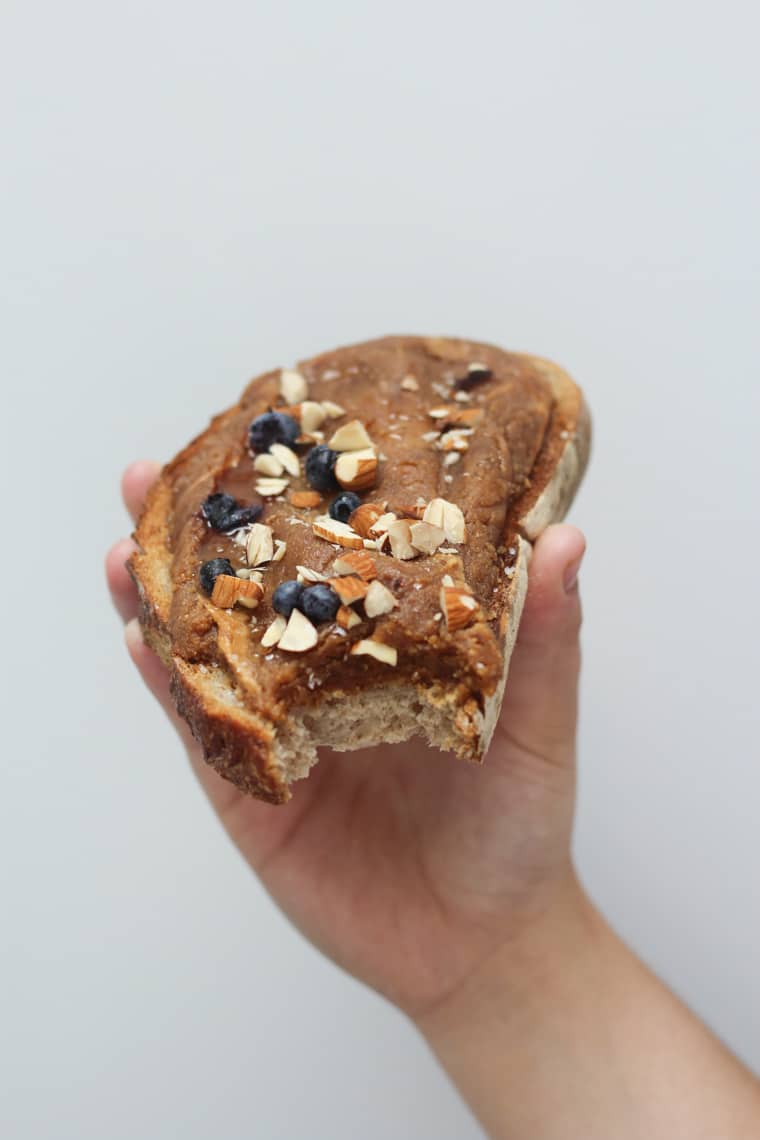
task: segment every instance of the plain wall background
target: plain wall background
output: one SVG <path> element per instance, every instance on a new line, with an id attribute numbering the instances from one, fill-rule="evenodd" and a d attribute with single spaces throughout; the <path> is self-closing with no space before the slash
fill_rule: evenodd
<path id="1" fill-rule="evenodd" d="M 389 332 L 445 332 L 486 339 L 557 358 L 585 385 L 596 419 L 594 462 L 571 517 L 589 533 L 577 856 L 588 887 L 627 938 L 750 1063 L 760 1068 L 758 826 L 760 787 L 758 516 L 760 389 L 756 9 L 751 3 L 421 3 L 109 3 L 4 1 L 0 53 L 2 297 L 4 787 L 0 808 L 2 914 L 0 980 L 0 1132 L 12 1139 L 183 1140 L 473 1140 L 481 1134 L 402 1017 L 314 953 L 278 914 L 220 832 L 169 731 L 132 672 L 101 582 L 101 554 L 128 527 L 116 492 L 119 470 L 133 456 L 168 457 L 238 394 L 249 375 L 337 344 Z"/>

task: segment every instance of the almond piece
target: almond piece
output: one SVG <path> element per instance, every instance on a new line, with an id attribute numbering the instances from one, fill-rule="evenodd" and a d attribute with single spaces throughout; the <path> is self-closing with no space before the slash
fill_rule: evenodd
<path id="1" fill-rule="evenodd" d="M 469 448 L 469 443 L 464 434 L 464 432 L 472 429 L 458 429 L 454 428 L 443 433 L 440 438 L 436 446 L 441 450 L 448 452 L 452 451 L 463 452 Z"/>
<path id="2" fill-rule="evenodd" d="M 250 567 L 255 567 L 271 561 L 274 552 L 273 533 L 270 526 L 260 523 L 254 523 L 249 533 L 246 548 L 246 557 Z"/>
<path id="3" fill-rule="evenodd" d="M 364 600 L 365 613 L 371 618 L 390 612 L 397 606 L 397 602 L 393 594 L 379 581 L 373 580 L 370 584 Z"/>
<path id="4" fill-rule="evenodd" d="M 306 616 L 298 609 L 293 609 L 284 631 L 277 644 L 279 649 L 288 652 L 294 652 L 298 653 L 307 651 L 313 648 L 318 642 L 318 634 L 316 629 Z"/>
<path id="5" fill-rule="evenodd" d="M 377 660 L 392 666 L 396 666 L 398 657 L 397 650 L 393 647 L 373 639 L 362 639 L 354 644 L 350 651 L 352 655 L 367 655 L 371 656 Z"/>
<path id="6" fill-rule="evenodd" d="M 445 574 L 442 578 L 442 586 L 454 588 L 454 580 L 450 574 Z"/>
<path id="7" fill-rule="evenodd" d="M 400 383 L 401 390 L 416 392 L 419 391 L 419 386 L 418 382 L 414 376 L 410 374 L 403 377 Z"/>
<path id="8" fill-rule="evenodd" d="M 421 504 L 396 506 L 395 509 L 398 515 L 409 518 L 413 518 L 418 520 L 422 520 L 426 506 L 426 504 Z"/>
<path id="9" fill-rule="evenodd" d="M 314 508 L 320 505 L 322 501 L 322 497 L 319 492 L 311 490 L 305 490 L 301 491 L 294 491 L 289 494 L 289 502 L 294 506 L 300 508 Z"/>
<path id="10" fill-rule="evenodd" d="M 384 514 L 384 508 L 382 504 L 369 502 L 360 505 L 350 516 L 349 522 L 353 529 L 363 537 L 369 537 L 371 526 Z"/>
<path id="11" fill-rule="evenodd" d="M 269 451 L 282 465 L 286 472 L 293 477 L 298 477 L 301 473 L 299 456 L 288 447 L 281 443 L 273 443 L 270 447 Z"/>
<path id="12" fill-rule="evenodd" d="M 262 647 L 268 648 L 276 645 L 285 631 L 287 625 L 287 621 L 284 616 L 278 614 L 268 627 L 262 636 L 260 643 Z"/>
<path id="13" fill-rule="evenodd" d="M 383 535 L 387 533 L 390 524 L 397 520 L 397 515 L 393 512 L 388 512 L 381 515 L 370 527 L 370 535 Z"/>
<path id="14" fill-rule="evenodd" d="M 327 579 L 326 583 L 338 594 L 342 604 L 349 606 L 365 598 L 370 587 L 367 582 L 355 575 L 346 575 Z"/>
<path id="15" fill-rule="evenodd" d="M 335 544 L 357 550 L 363 548 L 363 540 L 350 526 L 333 519 L 328 515 L 321 515 L 312 521 L 312 529 L 315 535 Z"/>
<path id="16" fill-rule="evenodd" d="M 297 438 L 295 442 L 300 445 L 311 445 L 317 443 L 322 443 L 324 440 L 324 433 L 314 429 L 313 431 L 303 432 Z"/>
<path id="17" fill-rule="evenodd" d="M 423 521 L 427 522 L 444 530 L 446 540 L 455 543 L 463 543 L 466 539 L 465 522 L 463 513 L 457 505 L 441 498 L 434 498 L 427 506 L 423 515 Z"/>
<path id="18" fill-rule="evenodd" d="M 445 405 L 428 410 L 428 415 L 440 423 L 441 427 L 450 426 L 473 427 L 483 418 L 484 412 L 483 407 L 461 407 Z"/>
<path id="19" fill-rule="evenodd" d="M 279 562 L 285 555 L 287 547 L 287 543 L 283 540 L 275 539 L 275 550 L 272 558 L 272 562 Z"/>
<path id="20" fill-rule="evenodd" d="M 361 623 L 361 618 L 357 612 L 347 606 L 341 605 L 338 610 L 336 616 L 336 622 L 342 628 L 347 630 Z"/>
<path id="21" fill-rule="evenodd" d="M 448 406 L 440 406 L 428 410 L 428 414 L 432 419 L 439 420 L 447 420 L 449 416 L 456 409 L 453 409 Z"/>
<path id="22" fill-rule="evenodd" d="M 443 529 L 428 522 L 421 521 L 411 524 L 410 531 L 411 543 L 416 549 L 424 554 L 433 554 L 445 539 L 445 534 Z"/>
<path id="23" fill-rule="evenodd" d="M 239 603 L 251 609 L 255 608 L 263 596 L 263 589 L 256 581 L 241 579 L 233 575 L 219 575 L 215 581 L 211 597 L 213 604 L 223 609 L 228 609 Z"/>
<path id="24" fill-rule="evenodd" d="M 458 451 L 450 451 L 445 454 L 443 462 L 445 467 L 450 467 L 458 463 L 461 458 L 461 453 Z"/>
<path id="25" fill-rule="evenodd" d="M 283 397 L 289 404 L 297 403 L 305 398 L 308 392 L 308 386 L 306 380 L 298 371 L 283 369 L 280 376 L 280 390 Z"/>
<path id="26" fill-rule="evenodd" d="M 445 617 L 447 628 L 451 631 L 466 627 L 476 617 L 479 608 L 477 601 L 471 594 L 457 587 L 443 586 L 440 593 L 440 604 Z"/>
<path id="27" fill-rule="evenodd" d="M 372 447 L 372 441 L 369 436 L 364 425 L 358 420 L 354 419 L 338 428 L 329 440 L 328 446 L 332 449 L 339 452 L 354 451 Z"/>
<path id="28" fill-rule="evenodd" d="M 374 559 L 364 550 L 353 550 L 338 556 L 333 563 L 333 569 L 336 574 L 341 575 L 356 574 L 367 582 L 377 577 L 377 569 Z"/>
<path id="29" fill-rule="evenodd" d="M 320 572 L 312 569 L 303 565 L 296 565 L 297 576 L 299 581 L 312 583 L 323 582 L 327 580 L 327 576 Z"/>
<path id="30" fill-rule="evenodd" d="M 300 423 L 303 432 L 312 432 L 320 428 L 327 418 L 327 413 L 323 405 L 314 401 L 305 401 L 301 404 L 300 411 Z"/>
<path id="31" fill-rule="evenodd" d="M 403 560 L 409 560 L 417 557 L 419 552 L 411 543 L 411 526 L 407 519 L 398 519 L 389 525 L 387 531 L 390 541 L 393 556 Z"/>
<path id="32" fill-rule="evenodd" d="M 274 497 L 281 494 L 285 490 L 288 485 L 288 479 L 280 478 L 264 478 L 258 480 L 255 487 L 257 493 L 263 497 Z"/>
<path id="33" fill-rule="evenodd" d="M 344 408 L 335 402 L 327 400 L 322 400 L 322 407 L 329 418 L 338 418 L 346 414 L 346 412 Z"/>
<path id="34" fill-rule="evenodd" d="M 273 454 L 264 453 L 256 455 L 253 464 L 254 470 L 263 475 L 273 477 L 278 477 L 282 475 L 284 468 L 282 463 L 277 460 Z"/>
<path id="35" fill-rule="evenodd" d="M 361 490 L 366 489 L 374 485 L 376 479 L 378 464 L 378 460 L 371 448 L 361 450 L 344 452 L 339 455 L 334 470 L 335 477 L 342 488 L 348 490 Z"/>

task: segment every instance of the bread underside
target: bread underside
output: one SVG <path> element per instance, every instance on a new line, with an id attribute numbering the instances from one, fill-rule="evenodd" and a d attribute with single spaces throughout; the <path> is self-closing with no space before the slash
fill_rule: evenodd
<path id="1" fill-rule="evenodd" d="M 150 493 L 135 535 L 139 548 L 129 564 L 140 595 L 140 618 L 144 639 L 170 669 L 172 693 L 178 710 L 203 748 L 205 758 L 219 773 L 245 791 L 272 803 L 282 803 L 291 798 L 290 784 L 306 775 L 318 758 L 317 750 L 324 745 L 341 752 L 388 743 L 400 743 L 419 735 L 441 750 L 454 752 L 467 759 L 480 760 L 486 752 L 498 718 L 527 589 L 532 544 L 547 526 L 563 518 L 581 481 L 590 450 L 590 419 L 580 390 L 559 366 L 533 356 L 523 358 L 551 384 L 559 422 L 575 424 L 560 447 L 550 438 L 545 444 L 556 452 L 556 459 L 534 479 L 514 512 L 512 543 L 518 549 L 500 624 L 503 662 L 501 681 L 479 709 L 465 711 L 446 684 L 419 686 L 400 678 L 353 691 L 324 693 L 318 703 L 289 708 L 287 717 L 274 726 L 261 711 L 250 708 L 242 698 L 225 668 L 189 662 L 173 653 L 169 625 L 172 590 L 172 555 L 167 538 L 172 502 L 172 485 L 163 473 Z"/>

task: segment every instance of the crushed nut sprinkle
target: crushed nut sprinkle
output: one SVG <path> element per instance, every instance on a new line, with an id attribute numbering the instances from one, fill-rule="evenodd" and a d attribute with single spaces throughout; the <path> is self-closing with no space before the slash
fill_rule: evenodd
<path id="1" fill-rule="evenodd" d="M 301 491 L 291 491 L 288 497 L 290 504 L 298 508 L 315 508 L 320 506 L 322 502 L 322 496 L 319 492 L 312 490 L 303 490 Z"/>
<path id="2" fill-rule="evenodd" d="M 229 609 L 239 604 L 251 609 L 255 608 L 259 604 L 264 592 L 259 582 L 239 578 L 233 575 L 221 574 L 215 580 L 211 597 L 212 603 L 221 609 Z"/>
<path id="3" fill-rule="evenodd" d="M 254 470 L 262 475 L 272 477 L 277 477 L 281 476 L 284 470 L 283 464 L 272 454 L 268 453 L 257 454 L 253 462 Z"/>
<path id="4" fill-rule="evenodd" d="M 367 617 L 372 618 L 391 612 L 397 606 L 397 602 L 390 590 L 377 580 L 373 580 L 369 585 L 364 601 L 364 607 Z"/>
<path id="5" fill-rule="evenodd" d="M 333 569 L 336 574 L 341 575 L 357 574 L 367 582 L 377 577 L 377 567 L 374 559 L 364 550 L 352 550 L 340 555 L 333 561 Z"/>
<path id="6" fill-rule="evenodd" d="M 337 593 L 342 604 L 349 606 L 354 604 L 366 597 L 369 589 L 369 583 L 355 575 L 346 575 L 326 579 L 326 583 Z"/>
<path id="7" fill-rule="evenodd" d="M 318 642 L 318 633 L 316 628 L 300 610 L 293 608 L 284 631 L 277 643 L 279 649 L 287 652 L 302 653 L 314 648 Z"/>
<path id="8" fill-rule="evenodd" d="M 372 441 L 361 421 L 355 419 L 343 425 L 336 430 L 330 439 L 328 445 L 333 451 L 344 452 L 357 451 L 372 448 Z"/>
<path id="9" fill-rule="evenodd" d="M 246 557 L 250 567 L 256 567 L 272 560 L 274 549 L 273 533 L 270 526 L 260 523 L 254 523 L 250 530 L 246 546 Z"/>
<path id="10" fill-rule="evenodd" d="M 289 404 L 293 404 L 302 400 L 306 397 L 308 390 L 308 386 L 306 381 L 302 374 L 294 370 L 282 369 L 280 377 L 280 389 L 282 397 Z"/>
<path id="11" fill-rule="evenodd" d="M 340 546 L 358 550 L 363 548 L 363 539 L 351 526 L 333 519 L 328 515 L 322 515 L 313 520 L 312 529 L 315 535 Z"/>
<path id="12" fill-rule="evenodd" d="M 263 497 L 275 497 L 283 493 L 287 487 L 289 480 L 284 478 L 263 478 L 258 480 L 255 486 L 256 492 Z"/>
<path id="13" fill-rule="evenodd" d="M 383 663 L 393 666 L 397 666 L 398 656 L 396 648 L 372 639 L 362 639 L 354 644 L 350 651 L 352 655 L 368 655 Z"/>
<path id="14" fill-rule="evenodd" d="M 468 591 L 458 587 L 443 585 L 440 594 L 440 603 L 445 616 L 448 630 L 452 631 L 463 628 L 470 624 L 476 616 L 479 609 L 477 601 Z"/>
<path id="15" fill-rule="evenodd" d="M 339 455 L 334 468 L 335 477 L 342 488 L 346 490 L 365 490 L 375 485 L 378 467 L 378 460 L 371 447 L 359 450 L 343 452 Z"/>
<path id="16" fill-rule="evenodd" d="M 270 454 L 277 459 L 288 474 L 294 477 L 298 477 L 301 472 L 300 461 L 295 452 L 285 445 L 281 443 L 273 443 L 269 449 Z"/>

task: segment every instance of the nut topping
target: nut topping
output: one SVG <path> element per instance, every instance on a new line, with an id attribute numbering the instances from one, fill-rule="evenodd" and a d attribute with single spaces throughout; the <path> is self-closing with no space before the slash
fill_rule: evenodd
<path id="1" fill-rule="evenodd" d="M 258 494 L 264 497 L 274 497 L 281 494 L 285 490 L 288 485 L 288 479 L 282 478 L 262 478 L 257 481 L 255 488 Z"/>
<path id="2" fill-rule="evenodd" d="M 329 542 L 336 543 L 341 546 L 359 550 L 363 548 L 363 540 L 350 526 L 333 519 L 328 515 L 321 515 L 312 521 L 313 533 Z"/>
<path id="3" fill-rule="evenodd" d="M 342 488 L 346 490 L 360 490 L 369 488 L 375 484 L 378 465 L 378 460 L 371 448 L 361 450 L 344 452 L 339 455 L 334 468 L 335 477 Z"/>
<path id="4" fill-rule="evenodd" d="M 416 392 L 419 391 L 419 386 L 418 382 L 414 376 L 410 374 L 403 377 L 400 383 L 401 390 Z"/>
<path id="5" fill-rule="evenodd" d="M 251 609 L 255 608 L 263 596 L 264 590 L 256 581 L 241 579 L 233 575 L 221 574 L 215 580 L 211 598 L 213 604 L 223 609 L 230 609 L 237 603 Z"/>
<path id="6" fill-rule="evenodd" d="M 383 535 L 388 532 L 388 527 L 397 519 L 397 515 L 393 512 L 388 512 L 379 516 L 370 527 L 370 535 Z"/>
<path id="7" fill-rule="evenodd" d="M 250 567 L 255 567 L 272 560 L 274 551 L 273 534 L 271 527 L 265 524 L 255 523 L 250 529 L 246 547 L 246 557 Z"/>
<path id="8" fill-rule="evenodd" d="M 392 593 L 379 581 L 373 580 L 370 584 L 364 600 L 364 606 L 365 612 L 370 619 L 390 612 L 398 605 Z"/>
<path id="9" fill-rule="evenodd" d="M 312 569 L 303 565 L 296 565 L 298 581 L 313 583 L 324 582 L 327 580 L 327 576 L 320 572 Z"/>
<path id="10" fill-rule="evenodd" d="M 277 644 L 279 649 L 288 652 L 301 653 L 313 648 L 318 643 L 318 634 L 316 628 L 300 610 L 294 608 L 288 620 L 287 625 Z"/>
<path id="11" fill-rule="evenodd" d="M 305 401 L 301 404 L 300 411 L 300 423 L 303 432 L 313 432 L 320 428 L 327 418 L 327 412 L 323 404 L 313 401 Z"/>
<path id="12" fill-rule="evenodd" d="M 463 513 L 457 505 L 441 498 L 432 499 L 426 508 L 423 517 L 423 521 L 428 522 L 443 529 L 447 541 L 455 543 L 463 543 L 466 539 L 465 522 Z"/>
<path id="13" fill-rule="evenodd" d="M 278 614 L 268 627 L 262 636 L 260 643 L 262 647 L 268 648 L 277 644 L 285 631 L 287 624 L 287 619 L 282 615 Z"/>
<path id="14" fill-rule="evenodd" d="M 412 545 L 423 554 L 434 554 L 446 537 L 443 529 L 428 522 L 420 521 L 410 525 L 410 537 Z"/>
<path id="15" fill-rule="evenodd" d="M 336 574 L 341 575 L 356 574 L 367 582 L 377 577 L 377 569 L 374 559 L 364 550 L 352 550 L 347 553 L 339 555 L 333 562 L 333 569 Z"/>
<path id="16" fill-rule="evenodd" d="M 346 575 L 327 579 L 326 582 L 338 595 L 342 604 L 350 606 L 366 597 L 369 587 L 367 582 L 355 575 Z"/>
<path id="17" fill-rule="evenodd" d="M 274 538 L 275 550 L 272 559 L 273 562 L 279 562 L 285 555 L 287 547 L 287 543 L 283 540 Z"/>
<path id="18" fill-rule="evenodd" d="M 306 490 L 302 491 L 294 491 L 289 493 L 289 502 L 294 506 L 298 508 L 314 508 L 319 506 L 322 502 L 322 496 L 319 492 L 311 490 Z"/>
<path id="19" fill-rule="evenodd" d="M 341 605 L 336 614 L 336 622 L 341 628 L 346 630 L 350 629 L 356 625 L 361 624 L 361 618 L 357 612 L 347 606 Z"/>
<path id="20" fill-rule="evenodd" d="M 282 465 L 285 470 L 291 476 L 298 477 L 301 472 L 299 459 L 295 452 L 285 445 L 281 443 L 273 443 L 270 447 L 270 454 L 274 456 Z"/>
<path id="21" fill-rule="evenodd" d="M 280 390 L 283 397 L 288 404 L 295 404 L 302 400 L 306 397 L 308 390 L 307 381 L 298 371 L 282 369 L 281 373 L 280 382 Z"/>
<path id="22" fill-rule="evenodd" d="M 388 526 L 387 531 L 390 541 L 393 556 L 403 560 L 409 560 L 417 557 L 419 552 L 411 542 L 411 525 L 407 519 L 397 519 Z"/>
<path id="23" fill-rule="evenodd" d="M 322 400 L 322 407 L 325 411 L 327 416 L 331 418 L 338 418 L 346 414 L 345 409 L 335 402 L 327 400 Z"/>
<path id="24" fill-rule="evenodd" d="M 282 475 L 284 469 L 283 465 L 273 454 L 267 453 L 261 453 L 256 455 L 253 465 L 255 471 L 265 476 L 274 477 L 278 477 Z"/>
<path id="25" fill-rule="evenodd" d="M 372 447 L 372 442 L 364 426 L 360 421 L 355 419 L 337 429 L 329 441 L 329 448 L 341 452 L 362 450 Z"/>
<path id="26" fill-rule="evenodd" d="M 447 628 L 451 631 L 466 627 L 474 619 L 479 609 L 477 601 L 470 593 L 458 587 L 443 585 L 440 594 L 440 603 L 445 617 Z"/>
<path id="27" fill-rule="evenodd" d="M 368 502 L 362 504 L 352 512 L 349 522 L 353 529 L 363 537 L 369 537 L 371 526 L 384 514 L 384 505 L 379 503 Z"/>
<path id="28" fill-rule="evenodd" d="M 373 639 L 362 639 L 354 644 L 350 651 L 352 655 L 367 655 L 371 656 L 377 660 L 392 666 L 396 666 L 398 657 L 397 650 L 393 647 Z"/>

